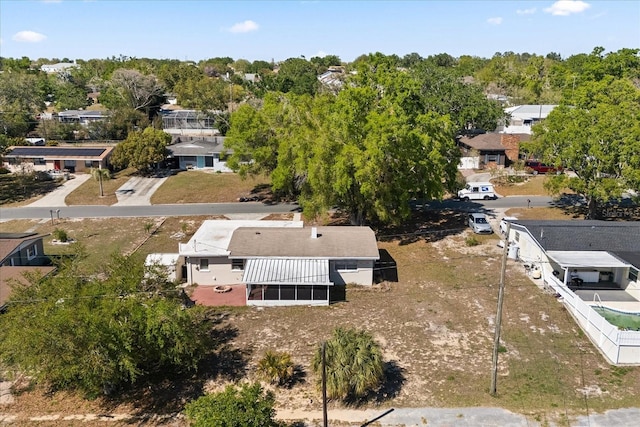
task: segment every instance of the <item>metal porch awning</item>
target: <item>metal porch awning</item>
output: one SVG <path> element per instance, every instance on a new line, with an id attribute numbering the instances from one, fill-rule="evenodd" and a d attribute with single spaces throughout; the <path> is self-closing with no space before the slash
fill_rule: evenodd
<path id="1" fill-rule="evenodd" d="M 550 258 L 563 268 L 604 268 L 627 267 L 631 265 L 623 261 L 606 251 L 548 251 L 547 254 Z"/>
<path id="2" fill-rule="evenodd" d="M 242 281 L 247 284 L 313 285 L 333 285 L 329 277 L 329 261 L 326 259 L 289 259 L 267 258 L 247 259 Z"/>

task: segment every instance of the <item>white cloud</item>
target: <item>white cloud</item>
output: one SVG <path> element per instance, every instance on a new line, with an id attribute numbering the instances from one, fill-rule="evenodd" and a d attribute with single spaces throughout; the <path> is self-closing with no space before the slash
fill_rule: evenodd
<path id="1" fill-rule="evenodd" d="M 314 56 L 317 57 L 323 58 L 328 55 L 327 54 L 327 53 L 321 50 L 317 52 Z"/>
<path id="2" fill-rule="evenodd" d="M 531 8 L 527 9 L 519 9 L 515 12 L 519 15 L 526 15 L 533 14 L 536 12 L 536 8 Z"/>
<path id="3" fill-rule="evenodd" d="M 502 23 L 503 19 L 502 17 L 494 17 L 487 19 L 487 22 L 492 25 L 499 25 Z"/>
<path id="4" fill-rule="evenodd" d="M 257 31 L 259 27 L 258 24 L 253 21 L 249 20 L 246 20 L 246 21 L 239 23 L 233 25 L 229 30 L 230 32 L 235 33 L 245 33 L 255 31 Z"/>
<path id="5" fill-rule="evenodd" d="M 41 42 L 47 38 L 45 35 L 32 31 L 20 31 L 12 36 L 13 40 L 18 42 L 35 43 Z"/>
<path id="6" fill-rule="evenodd" d="M 580 13 L 591 7 L 591 5 L 583 1 L 579 0 L 559 0 L 554 3 L 551 7 L 543 9 L 545 12 L 551 14 L 555 16 L 567 16 L 576 13 Z"/>

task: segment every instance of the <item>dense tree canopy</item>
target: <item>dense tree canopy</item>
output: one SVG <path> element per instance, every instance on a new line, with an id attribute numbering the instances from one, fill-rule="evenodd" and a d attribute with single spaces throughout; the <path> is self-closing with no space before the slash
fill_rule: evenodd
<path id="1" fill-rule="evenodd" d="M 18 370 L 55 389 L 76 389 L 93 396 L 133 384 L 147 375 L 194 370 L 213 347 L 209 337 L 211 330 L 201 307 L 183 308 L 181 296 L 174 286 L 159 277 L 144 280 L 143 263 L 129 257 L 115 256 L 102 273 L 107 279 L 100 279 L 98 274 L 87 276 L 78 269 L 78 263 L 62 266 L 56 275 L 39 280 L 34 276 L 32 286 L 19 286 L 14 289 L 6 312 L 0 316 L 0 356 L 3 366 Z"/>
<path id="2" fill-rule="evenodd" d="M 640 89 L 626 79 L 619 79 L 610 76 L 597 81 L 585 83 L 575 90 L 572 105 L 563 104 L 552 111 L 544 122 L 534 128 L 535 142 L 532 149 L 542 154 L 544 159 L 556 165 L 570 168 L 576 176 L 562 175 L 549 178 L 546 186 L 556 191 L 567 186 L 585 198 L 588 205 L 588 218 L 597 218 L 599 204 L 620 197 L 623 192 L 629 189 L 640 190 L 640 100 Z"/>
<path id="3" fill-rule="evenodd" d="M 355 78 L 337 95 L 297 96 L 290 94 L 273 94 L 266 96 L 262 108 L 245 106 L 233 115 L 226 145 L 234 151 L 228 163 L 242 173 L 253 172 L 270 173 L 274 191 L 298 197 L 306 213 L 313 215 L 336 205 L 347 212 L 355 225 L 370 221 L 397 222 L 409 216 L 409 200 L 414 197 L 440 198 L 455 179 L 459 154 L 454 142 L 456 128 L 448 117 L 426 109 L 419 78 L 414 74 L 398 70 L 393 59 L 379 55 L 362 62 Z"/>
<path id="4" fill-rule="evenodd" d="M 165 159 L 167 155 L 166 146 L 171 142 L 171 136 L 163 131 L 155 129 L 151 127 L 148 127 L 142 131 L 133 131 L 129 133 L 126 140 L 119 143 L 114 149 L 111 158 L 111 163 L 115 166 L 121 168 L 132 167 L 142 172 L 147 172 L 151 170 L 155 164 Z"/>

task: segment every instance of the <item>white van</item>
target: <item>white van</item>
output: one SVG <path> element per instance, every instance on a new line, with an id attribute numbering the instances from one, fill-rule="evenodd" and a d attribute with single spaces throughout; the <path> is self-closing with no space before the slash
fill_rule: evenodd
<path id="1" fill-rule="evenodd" d="M 462 190 L 458 191 L 458 198 L 465 201 L 470 200 L 485 200 L 496 199 L 497 197 L 495 193 L 493 184 L 486 182 L 469 182 Z"/>

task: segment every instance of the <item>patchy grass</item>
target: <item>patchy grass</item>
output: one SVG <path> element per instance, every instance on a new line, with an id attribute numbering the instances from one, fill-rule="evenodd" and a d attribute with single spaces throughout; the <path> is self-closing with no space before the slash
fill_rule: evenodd
<path id="1" fill-rule="evenodd" d="M 115 193 L 117 189 L 127 182 L 135 173 L 135 169 L 126 169 L 112 174 L 112 178 L 108 180 L 103 180 L 103 192 L 104 196 L 100 198 L 100 189 L 98 181 L 92 178 L 89 179 L 66 197 L 65 202 L 68 205 L 112 205 L 117 203 L 117 197 Z"/>
<path id="2" fill-rule="evenodd" d="M 305 375 L 292 387 L 275 389 L 279 408 L 304 410 L 321 410 L 321 398 L 310 365 L 316 346 L 338 326 L 360 328 L 372 333 L 383 349 L 388 375 L 384 390 L 366 406 L 373 408 L 380 404 L 398 407 L 434 406 L 438 407 L 483 406 L 501 407 L 547 423 L 562 422 L 563 416 L 635 406 L 640 386 L 640 367 L 615 368 L 608 365 L 559 302 L 532 283 L 519 263 L 509 260 L 507 268 L 497 397 L 489 396 L 493 339 L 502 248 L 497 247 L 497 236 L 477 235 L 478 245 L 469 248 L 464 242 L 472 233 L 449 211 L 440 216 L 430 211 L 399 228 L 379 230 L 379 246 L 391 259 L 383 268 L 397 278 L 370 288 L 348 287 L 345 301 L 327 307 L 215 308 L 223 320 L 221 326 L 233 331 L 226 351 L 243 357 L 243 366 L 231 380 L 257 380 L 256 363 L 268 349 L 290 352 Z M 141 257 L 151 252 L 176 252 L 178 242 L 185 242 L 206 217 L 161 218 L 153 234 L 145 233 L 144 225 L 150 218 L 102 220 L 65 221 L 54 225 L 41 221 L 12 221 L 0 224 L 3 231 L 23 231 L 28 228 L 43 233 L 62 228 L 92 251 L 93 262 L 100 264 L 111 251 L 136 251 Z M 37 387 L 16 397 L 16 403 L 2 408 L 5 414 L 25 414 L 132 413 L 150 402 L 135 401 L 125 404 L 102 401 L 86 402 L 69 393 L 49 394 Z M 166 399 L 174 408 L 182 405 L 172 388 L 166 388 L 164 395 L 157 389 L 146 398 Z M 229 378 L 209 381 L 207 390 L 221 389 Z M 331 402 L 331 409 L 342 407 L 338 402 Z M 60 250 L 47 243 L 46 251 Z M 60 421 L 60 425 L 75 425 L 70 421 Z M 183 425 L 180 420 L 172 420 L 177 427 Z M 536 209 L 527 209 L 521 217 Z"/>
<path id="3" fill-rule="evenodd" d="M 17 207 L 26 205 L 33 202 L 62 185 L 62 180 L 36 180 L 37 174 L 24 175 L 16 174 L 0 174 L 0 206 L 7 207 Z"/>
<path id="4" fill-rule="evenodd" d="M 538 196 L 550 196 L 549 192 L 543 187 L 545 176 L 538 175 L 536 176 L 526 176 L 525 181 L 521 183 L 507 183 L 504 179 L 496 178 L 490 179 L 494 184 L 495 190 L 497 193 L 503 196 L 525 195 Z"/>
<path id="5" fill-rule="evenodd" d="M 534 208 L 511 208 L 506 211 L 505 216 L 513 216 L 519 219 L 534 220 L 562 220 L 583 219 L 585 215 L 574 212 L 570 209 L 550 207 L 536 207 Z"/>
<path id="6" fill-rule="evenodd" d="M 184 171 L 168 178 L 158 190 L 151 197 L 151 204 L 194 203 L 237 202 L 239 198 L 249 196 L 255 191 L 261 190 L 270 183 L 267 177 L 250 177 L 243 179 L 236 173 L 217 173 L 198 171 Z"/>

